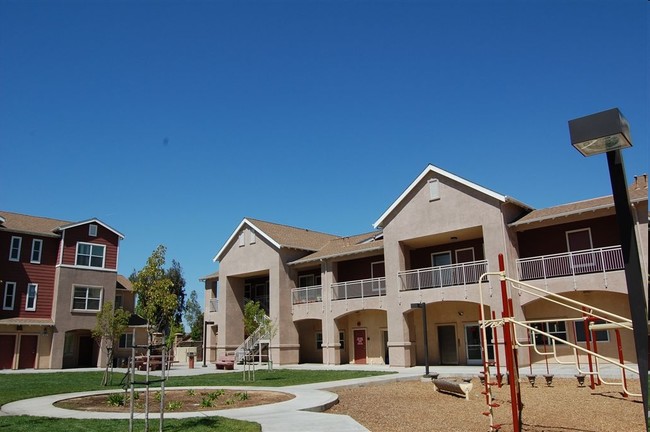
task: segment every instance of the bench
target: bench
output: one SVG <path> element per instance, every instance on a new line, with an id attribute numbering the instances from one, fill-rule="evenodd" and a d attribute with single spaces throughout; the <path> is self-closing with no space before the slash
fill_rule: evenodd
<path id="1" fill-rule="evenodd" d="M 149 370 L 157 370 L 161 369 L 162 363 L 162 355 L 151 355 L 149 361 Z M 146 356 L 136 356 L 136 369 L 142 371 L 146 370 L 147 364 L 147 360 Z M 172 363 L 178 363 L 178 361 L 174 359 L 173 355 L 166 358 L 166 369 L 169 370 Z"/>
<path id="2" fill-rule="evenodd" d="M 469 394 L 472 388 L 472 383 L 460 383 L 439 379 L 433 379 L 432 382 L 433 382 L 435 391 L 464 396 L 466 400 L 470 400 Z"/>
<path id="3" fill-rule="evenodd" d="M 223 356 L 218 359 L 215 363 L 215 365 L 216 369 L 233 370 L 234 370 L 235 358 L 235 356 L 226 355 L 228 356 Z"/>

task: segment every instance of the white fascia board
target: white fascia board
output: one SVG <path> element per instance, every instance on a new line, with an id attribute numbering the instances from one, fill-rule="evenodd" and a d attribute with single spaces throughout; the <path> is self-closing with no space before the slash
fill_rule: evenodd
<path id="1" fill-rule="evenodd" d="M 253 229 L 256 233 L 260 235 L 268 241 L 278 249 L 282 246 L 279 244 L 269 236 L 257 227 L 251 222 L 246 218 L 244 218 L 231 235 L 226 242 L 213 259 L 213 262 L 221 261 L 220 260 L 225 251 L 229 246 L 237 237 L 242 228 L 246 225 Z"/>
<path id="2" fill-rule="evenodd" d="M 480 192 L 491 197 L 496 199 L 501 202 L 506 202 L 506 197 L 488 189 L 478 185 L 458 176 L 439 168 L 431 164 L 429 164 L 423 171 L 393 203 L 380 217 L 373 225 L 375 229 L 380 228 L 385 220 L 393 211 L 406 197 L 428 174 L 432 172 L 450 179 Z"/>
<path id="3" fill-rule="evenodd" d="M 59 227 L 58 230 L 62 231 L 83 225 L 94 223 L 101 225 L 105 228 L 109 230 L 114 233 L 120 237 L 121 240 L 125 238 L 123 234 L 96 218 L 91 219 L 87 220 L 66 225 Z"/>

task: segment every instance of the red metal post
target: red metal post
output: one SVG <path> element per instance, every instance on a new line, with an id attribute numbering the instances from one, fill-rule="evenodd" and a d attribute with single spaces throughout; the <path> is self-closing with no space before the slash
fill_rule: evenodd
<path id="1" fill-rule="evenodd" d="M 585 336 L 587 355 L 589 367 L 590 377 L 590 387 L 593 391 L 595 389 L 595 385 L 593 371 L 591 351 L 590 332 L 588 326 L 588 315 L 585 313 L 583 313 L 583 324 Z M 583 312 L 585 309 L 583 306 Z"/>
<path id="2" fill-rule="evenodd" d="M 498 386 L 501 387 L 501 383 L 500 360 L 499 349 L 498 334 L 497 327 L 492 328 L 492 334 L 494 341 L 495 361 L 497 372 L 497 378 Z M 492 319 L 496 321 L 496 315 L 495 311 L 492 311 Z"/>
<path id="3" fill-rule="evenodd" d="M 619 358 L 619 362 L 624 365 L 624 359 L 622 346 L 621 341 L 620 333 L 619 329 L 615 329 L 615 333 L 616 335 L 618 352 Z M 626 370 L 623 368 L 621 368 L 622 372 L 623 385 L 625 390 L 623 394 L 624 397 L 628 397 L 627 390 Z"/>
<path id="4" fill-rule="evenodd" d="M 521 432 L 520 406 L 519 395 L 515 386 L 518 385 L 518 372 L 515 366 L 514 351 L 511 327 L 513 324 L 507 321 L 504 324 L 504 341 L 506 361 L 506 365 L 508 373 L 511 401 L 513 425 L 513 432 Z M 501 288 L 502 304 L 504 314 L 504 318 L 509 318 L 511 308 L 508 300 L 507 287 L 505 279 L 501 278 L 500 284 Z M 504 255 L 499 253 L 498 259 L 500 272 L 505 272 Z"/>

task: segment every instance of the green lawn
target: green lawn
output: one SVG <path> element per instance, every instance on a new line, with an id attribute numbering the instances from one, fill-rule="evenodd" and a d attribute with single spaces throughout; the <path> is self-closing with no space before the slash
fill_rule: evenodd
<path id="1" fill-rule="evenodd" d="M 12 401 L 46 395 L 95 390 L 119 388 L 123 374 L 115 373 L 112 386 L 104 387 L 100 385 L 103 372 L 68 372 L 9 374 L 0 374 L 0 406 Z M 256 382 L 244 382 L 242 373 L 238 372 L 179 377 L 170 377 L 166 383 L 167 387 L 190 386 L 254 386 L 277 387 L 365 377 L 387 374 L 383 372 L 361 371 L 314 371 L 277 369 L 273 371 L 262 370 L 256 371 Z M 0 432 L 50 432 L 103 431 L 127 430 L 128 421 L 116 420 L 93 420 L 55 419 L 39 417 L 11 416 L 0 416 Z M 233 420 L 217 417 L 176 420 L 165 420 L 165 431 L 201 432 L 217 430 L 227 432 L 242 431 L 251 432 L 260 430 L 259 424 Z M 143 430 L 143 422 L 138 422 L 135 431 Z M 157 419 L 154 430 L 158 429 Z M 138 379 L 145 380 L 142 374 Z M 150 419 L 150 431 L 153 424 Z"/>

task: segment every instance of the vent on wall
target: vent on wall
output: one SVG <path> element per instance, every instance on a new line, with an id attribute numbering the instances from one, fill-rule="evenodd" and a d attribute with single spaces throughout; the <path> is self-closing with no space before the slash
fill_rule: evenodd
<path id="1" fill-rule="evenodd" d="M 431 201 L 440 200 L 439 180 L 434 178 L 429 180 L 428 183 L 430 196 L 429 200 Z"/>

